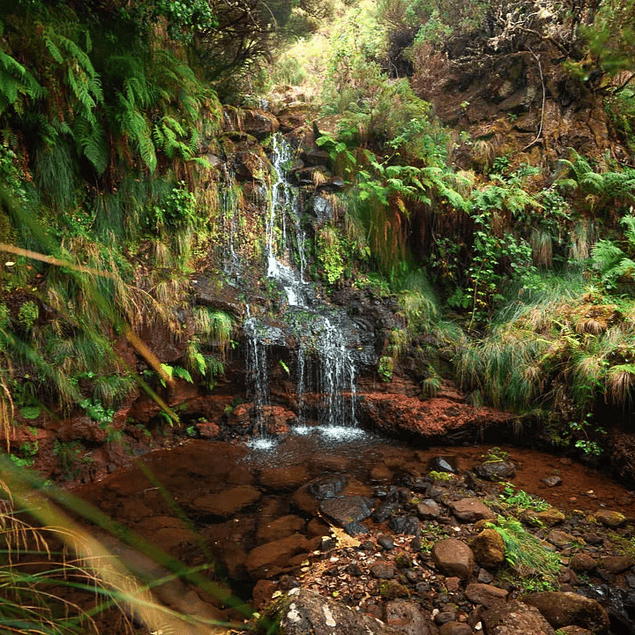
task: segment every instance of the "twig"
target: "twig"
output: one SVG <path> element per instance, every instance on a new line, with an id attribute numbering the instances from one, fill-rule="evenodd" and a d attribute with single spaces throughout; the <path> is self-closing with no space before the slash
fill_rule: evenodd
<path id="1" fill-rule="evenodd" d="M 545 108 L 546 98 L 546 90 L 542 68 L 540 58 L 535 54 L 531 48 L 528 48 L 529 51 L 537 62 L 539 70 L 541 82 L 542 90 L 542 101 L 540 121 L 539 129 L 537 134 L 534 140 L 522 149 L 521 152 L 524 152 L 530 148 L 537 143 L 540 138 L 542 134 L 544 119 Z"/>

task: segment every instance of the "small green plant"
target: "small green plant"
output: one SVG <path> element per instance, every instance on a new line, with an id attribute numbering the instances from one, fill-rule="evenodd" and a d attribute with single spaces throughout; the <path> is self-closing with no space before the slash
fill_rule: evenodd
<path id="1" fill-rule="evenodd" d="M 34 301 L 27 301 L 22 304 L 18 312 L 18 323 L 26 332 L 30 332 L 39 318 L 39 307 Z"/>
<path id="2" fill-rule="evenodd" d="M 429 472 L 429 476 L 432 480 L 441 481 L 448 481 L 453 480 L 454 476 L 451 473 L 435 471 L 434 470 Z"/>
<path id="3" fill-rule="evenodd" d="M 549 503 L 539 497 L 529 494 L 522 490 L 516 490 L 515 485 L 506 482 L 503 493 L 499 494 L 499 499 L 505 506 L 520 509 L 531 509 L 535 511 L 544 511 L 550 508 Z"/>
<path id="4" fill-rule="evenodd" d="M 486 453 L 480 457 L 485 463 L 505 461 L 509 459 L 509 453 L 496 446 L 488 449 Z"/>
<path id="5" fill-rule="evenodd" d="M 78 463 L 88 463 L 92 462 L 93 458 L 89 456 L 82 456 L 86 449 L 80 441 L 74 441 L 64 442 L 56 439 L 53 450 L 53 454 L 58 457 L 58 461 L 63 474 L 66 478 L 70 479 L 77 475 L 79 468 Z"/>
<path id="6" fill-rule="evenodd" d="M 392 378 L 394 370 L 394 359 L 391 357 L 384 356 L 380 358 L 377 372 L 381 380 L 385 382 L 390 382 Z"/>

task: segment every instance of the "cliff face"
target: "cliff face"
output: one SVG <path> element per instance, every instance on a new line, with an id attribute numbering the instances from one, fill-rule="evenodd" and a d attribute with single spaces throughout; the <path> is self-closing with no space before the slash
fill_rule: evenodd
<path id="1" fill-rule="evenodd" d="M 432 40 L 414 47 L 414 72 L 412 84 L 418 96 L 432 103 L 439 118 L 453 129 L 469 132 L 470 142 L 462 147 L 456 164 L 463 169 L 481 168 L 499 154 L 512 153 L 530 164 L 550 167 L 571 148 L 586 156 L 599 157 L 608 149 L 616 160 L 626 160 L 627 154 L 611 135 L 604 100 L 610 81 L 590 59 L 587 45 L 580 33 L 580 24 L 591 24 L 597 7 L 582 2 L 570 10 L 557 3 L 514 2 L 510 3 L 493 2 L 480 27 L 460 30 L 436 43 Z"/>

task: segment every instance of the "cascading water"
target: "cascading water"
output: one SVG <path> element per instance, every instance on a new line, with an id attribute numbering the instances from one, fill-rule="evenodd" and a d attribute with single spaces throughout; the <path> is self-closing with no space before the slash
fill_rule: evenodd
<path id="1" fill-rule="evenodd" d="M 353 350 L 359 348 L 355 328 L 347 317 L 319 301 L 313 285 L 305 280 L 307 261 L 305 250 L 306 236 L 300 221 L 298 189 L 287 179 L 287 170 L 292 158 L 291 147 L 280 137 L 276 136 L 273 143 L 272 162 L 274 170 L 274 180 L 271 189 L 267 221 L 267 277 L 277 282 L 284 291 L 287 302 L 287 309 L 283 321 L 290 330 L 289 334 L 297 343 L 295 366 L 299 432 L 305 431 L 310 407 L 314 410 L 321 428 L 335 437 L 357 431 L 355 415 L 355 390 L 356 366 Z M 245 331 L 249 338 L 248 362 L 250 370 L 251 391 L 257 417 L 262 416 L 262 406 L 267 403 L 268 380 L 261 376 L 267 364 L 267 349 L 274 340 L 280 341 L 280 333 L 276 333 L 272 340 L 270 328 L 255 318 L 251 318 L 245 322 Z M 310 391 L 316 396 L 310 405 L 306 399 Z M 258 432 L 263 435 L 262 426 Z"/>

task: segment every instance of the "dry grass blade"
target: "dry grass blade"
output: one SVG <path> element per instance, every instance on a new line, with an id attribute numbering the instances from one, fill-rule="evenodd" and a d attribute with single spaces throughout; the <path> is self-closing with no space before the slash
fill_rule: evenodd
<path id="1" fill-rule="evenodd" d="M 606 392 L 607 400 L 616 405 L 625 407 L 631 402 L 633 391 L 635 387 L 635 364 L 623 364 L 617 365 L 610 368 L 607 375 L 606 386 Z"/>
<path id="2" fill-rule="evenodd" d="M 0 567 L 0 587 L 3 575 L 13 571 L 14 604 L 23 614 L 25 624 L 39 616 L 41 622 L 33 621 L 33 628 L 22 628 L 14 632 L 55 635 L 73 631 L 59 626 L 73 627 L 77 621 L 74 617 L 59 625 L 56 611 L 48 613 L 51 606 L 63 604 L 71 614 L 83 616 L 94 632 L 98 633 L 92 613 L 60 598 L 54 585 L 51 592 L 47 588 L 56 582 L 87 591 L 92 589 L 95 596 L 107 599 L 96 604 L 95 613 L 107 606 L 117 606 L 130 627 L 132 618 L 144 624 L 150 632 L 177 633 L 181 635 L 209 635 L 226 632 L 226 628 L 215 620 L 215 614 L 193 605 L 188 589 L 183 583 L 168 595 L 173 609 L 157 601 L 150 589 L 151 585 L 162 585 L 175 579 L 175 574 L 158 568 L 155 561 L 103 534 L 85 530 L 58 508 L 39 491 L 31 489 L 8 465 L 8 479 L 0 486 L 16 500 L 29 502 L 29 513 L 43 523 L 44 528 L 34 528 L 17 518 L 9 506 L 0 517 L 0 532 L 10 540 L 6 551 L 15 555 L 13 568 Z M 50 560 L 52 552 L 43 537 L 46 534 L 62 542 L 71 555 L 55 563 Z M 24 573 L 17 568 L 19 550 L 27 547 L 29 554 L 36 554 L 32 559 L 33 572 Z M 120 552 L 125 559 L 133 563 L 132 570 L 146 572 L 152 584 L 141 583 L 128 567 L 113 555 L 113 550 Z M 13 632 L 4 629 L 5 610 L 0 609 L 0 632 Z M 37 551 L 45 556 L 37 557 Z"/>

